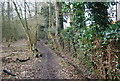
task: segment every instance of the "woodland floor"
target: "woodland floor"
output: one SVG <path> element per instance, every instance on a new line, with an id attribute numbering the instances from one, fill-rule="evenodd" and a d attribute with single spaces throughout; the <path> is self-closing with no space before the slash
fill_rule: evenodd
<path id="1" fill-rule="evenodd" d="M 17 41 L 11 44 L 11 47 L 7 47 L 6 43 L 3 43 L 2 46 L 2 63 L 3 69 L 5 69 L 17 75 L 15 76 L 11 76 L 5 73 L 2 73 L 2 78 L 5 79 L 14 79 L 12 78 L 21 79 L 84 79 L 84 75 L 82 74 L 77 73 L 74 67 L 67 63 L 63 58 L 56 54 L 46 45 L 41 41 L 38 41 L 37 44 L 38 50 L 42 53 L 42 57 L 37 58 L 32 56 L 34 55 L 28 50 L 26 41 L 24 40 L 19 40 L 21 41 Z M 17 58 L 21 59 L 25 59 L 27 58 L 30 57 L 30 60 L 29 60 L 25 62 L 20 62 L 16 61 Z"/>

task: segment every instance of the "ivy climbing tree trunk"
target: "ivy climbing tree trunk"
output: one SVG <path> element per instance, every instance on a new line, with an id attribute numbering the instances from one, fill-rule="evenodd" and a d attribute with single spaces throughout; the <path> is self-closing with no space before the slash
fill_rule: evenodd
<path id="1" fill-rule="evenodd" d="M 110 23 L 108 15 L 108 10 L 107 10 L 109 7 L 109 3 L 105 2 L 99 3 L 101 2 L 94 2 L 90 3 L 91 2 L 87 3 L 87 7 L 91 10 L 91 16 L 93 17 L 93 21 L 94 21 L 96 22 L 93 24 L 98 24 L 100 26 L 98 27 L 97 28 L 97 32 L 95 38 L 99 37 L 99 38 L 103 35 L 99 33 L 102 31 L 105 31 L 108 27 L 108 26 Z M 102 66 L 97 67 L 97 68 L 101 67 L 102 69 L 102 71 L 103 75 L 102 73 L 102 78 L 107 79 L 109 79 L 108 72 L 109 72 L 108 65 L 108 56 L 107 49 L 107 45 L 101 43 L 101 47 L 102 45 L 101 49 L 102 53 L 101 52 L 102 57 L 101 61 L 102 59 Z M 93 60 L 94 58 L 94 62 L 95 62 L 99 59 L 94 57 Z M 100 74 L 101 72 L 99 72 L 101 70 L 96 69 Z M 97 39 L 96 41 L 99 41 L 101 39 Z M 98 46 L 99 45 L 95 44 L 96 46 L 97 48 Z M 95 39 L 94 41 L 95 42 Z"/>

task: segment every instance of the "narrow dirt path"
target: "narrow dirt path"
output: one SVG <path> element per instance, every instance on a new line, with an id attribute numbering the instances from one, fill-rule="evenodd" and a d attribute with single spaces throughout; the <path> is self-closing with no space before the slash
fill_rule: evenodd
<path id="1" fill-rule="evenodd" d="M 3 62 L 2 65 L 4 68 L 5 69 L 11 72 L 17 76 L 11 76 L 7 74 L 2 73 L 2 79 L 83 79 L 83 77 L 76 72 L 75 68 L 67 63 L 64 59 L 65 58 L 62 58 L 58 55 L 57 55 L 55 51 L 53 51 L 48 47 L 45 45 L 43 41 L 38 41 L 37 43 L 37 47 L 40 53 L 42 53 L 42 57 L 37 58 L 33 56 L 32 52 L 31 52 L 27 49 L 25 45 L 26 45 L 25 40 L 21 42 L 18 41 L 14 44 L 17 46 L 13 48 L 4 47 L 3 53 L 8 54 L 10 59 L 10 60 L 6 58 L 5 57 L 6 61 Z M 16 61 L 16 58 L 25 59 L 27 58 L 30 57 L 30 60 L 26 61 L 27 62 L 22 62 Z"/>
<path id="2" fill-rule="evenodd" d="M 40 65 L 37 65 L 37 67 L 41 67 L 42 65 L 42 69 L 40 70 L 39 71 L 37 75 L 36 73 L 36 77 L 40 77 L 39 74 L 41 74 L 41 79 L 59 79 L 58 74 L 58 69 L 57 65 L 58 67 L 55 57 L 52 52 L 48 47 L 46 47 L 42 41 L 38 41 L 37 44 L 37 48 L 40 53 L 42 53 L 42 63 L 41 61 Z M 36 63 L 38 64 L 40 63 Z"/>

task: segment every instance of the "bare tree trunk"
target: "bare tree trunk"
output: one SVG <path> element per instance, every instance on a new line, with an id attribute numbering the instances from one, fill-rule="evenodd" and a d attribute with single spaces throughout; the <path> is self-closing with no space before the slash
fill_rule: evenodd
<path id="1" fill-rule="evenodd" d="M 37 19 L 37 2 L 35 0 L 35 16 Z"/>
<path id="2" fill-rule="evenodd" d="M 53 45 L 53 48 L 56 49 L 56 44 L 57 46 L 55 39 L 55 32 L 52 32 L 49 30 L 54 29 L 55 29 L 54 22 L 54 18 L 55 16 L 53 10 L 51 8 L 53 7 L 51 2 L 48 2 L 49 12 L 49 24 L 48 31 L 48 35 L 49 41 L 50 39 Z"/>
<path id="3" fill-rule="evenodd" d="M 8 9 L 7 13 L 8 17 L 8 21 L 7 26 L 9 26 L 9 32 L 8 43 L 8 47 L 10 47 L 12 40 L 12 33 L 11 29 L 12 31 L 11 24 L 11 16 L 10 12 L 11 14 L 10 4 L 10 0 L 8 0 L 7 5 L 7 11 Z"/>
<path id="4" fill-rule="evenodd" d="M 73 12 L 72 6 L 70 6 L 70 10 L 69 14 L 70 18 L 70 23 L 69 21 L 70 25 L 71 27 L 73 22 L 73 20 L 72 22 Z M 70 1 L 69 4 L 70 5 L 71 5 Z"/>
<path id="5" fill-rule="evenodd" d="M 32 17 L 29 5 L 26 3 L 26 5 L 28 8 L 28 10 L 30 18 Z"/>
<path id="6" fill-rule="evenodd" d="M 60 2 L 55 2 L 55 6 L 56 20 L 56 39 L 58 46 L 57 47 L 61 49 L 61 45 L 62 47 L 61 43 L 62 39 L 61 41 L 61 34 L 60 36 L 61 31 L 63 28 L 63 15 L 61 10 L 62 8 L 62 3 Z M 64 46 L 64 45 L 63 44 L 63 46 Z"/>
<path id="7" fill-rule="evenodd" d="M 30 30 L 28 26 L 27 19 L 26 14 L 27 16 L 26 11 L 26 4 L 25 0 L 24 1 L 24 12 L 25 20 L 25 24 L 21 16 L 20 15 L 19 11 L 18 11 L 16 3 L 13 1 L 13 3 L 15 7 L 15 9 L 20 20 L 26 33 L 26 35 L 28 39 L 30 50 L 34 49 L 33 48 L 32 45 L 33 47 L 33 43 L 31 39 L 31 34 Z"/>
<path id="8" fill-rule="evenodd" d="M 117 5 L 117 10 L 116 8 L 117 12 L 116 15 L 117 13 L 116 17 L 117 16 L 116 20 L 119 21 L 120 21 L 120 3 L 117 3 L 116 7 Z"/>
<path id="9" fill-rule="evenodd" d="M 26 7 L 26 0 L 24 0 L 24 10 L 25 20 L 25 24 L 26 30 L 28 37 L 30 48 L 32 51 L 32 45 L 33 45 L 31 41 L 31 38 L 30 33 L 31 33 L 29 28 L 28 27 L 27 17 L 25 16 L 27 16 Z"/>
<path id="10" fill-rule="evenodd" d="M 3 2 L 2 5 L 2 29 L 5 25 L 5 21 L 4 10 L 5 12 L 4 8 L 5 2 Z M 3 39 L 3 34 L 2 37 Z M 2 41 L 3 41 L 3 40 L 2 39 Z"/>
<path id="11" fill-rule="evenodd" d="M 51 20 L 52 15 L 51 8 L 51 3 L 49 3 L 49 28 L 51 28 L 52 21 Z"/>

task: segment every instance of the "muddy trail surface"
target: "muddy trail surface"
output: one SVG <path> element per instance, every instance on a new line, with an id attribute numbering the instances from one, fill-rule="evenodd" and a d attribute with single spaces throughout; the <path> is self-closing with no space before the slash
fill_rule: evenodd
<path id="1" fill-rule="evenodd" d="M 38 60 L 38 64 L 37 62 L 36 65 L 38 68 L 39 68 L 37 73 L 36 76 L 36 78 L 47 79 L 59 79 L 58 73 L 59 75 L 58 71 L 58 67 L 56 66 L 58 66 L 56 61 L 54 53 L 51 51 L 53 50 L 51 50 L 46 46 L 45 45 L 43 42 L 44 41 L 38 41 L 37 43 L 37 47 L 38 51 L 42 54 L 42 60 L 40 64 Z M 38 67 L 43 67 L 41 68 Z M 41 73 L 41 77 L 40 75 Z"/>

